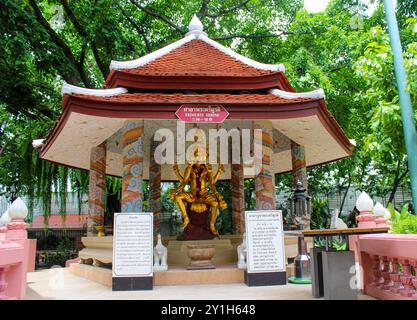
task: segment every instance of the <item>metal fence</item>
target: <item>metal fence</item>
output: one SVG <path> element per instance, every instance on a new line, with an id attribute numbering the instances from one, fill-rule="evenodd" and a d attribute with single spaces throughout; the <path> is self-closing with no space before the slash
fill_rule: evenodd
<path id="1" fill-rule="evenodd" d="M 81 208 L 81 214 L 88 214 L 88 195 L 83 195 L 81 199 L 81 205 L 80 207 L 77 194 L 72 192 L 67 193 L 66 214 L 78 214 Z M 53 194 L 51 202 L 51 214 L 61 214 L 60 198 L 57 194 Z M 43 215 L 43 205 L 42 200 L 36 198 L 34 202 L 33 213 L 33 217 Z M 0 198 L 0 216 L 9 208 L 11 204 L 6 197 L 2 196 Z M 22 199 L 27 205 L 29 202 L 29 198 L 23 195 Z"/>
<path id="2" fill-rule="evenodd" d="M 362 191 L 352 187 L 348 192 L 343 206 L 342 213 L 347 214 L 355 207 L 357 199 Z M 393 203 L 395 207 L 400 208 L 403 204 L 408 203 L 412 200 L 411 193 L 409 189 L 400 186 L 394 196 Z M 343 191 L 340 195 L 337 192 L 328 197 L 325 195 L 319 195 L 324 198 L 328 198 L 329 204 L 329 209 L 339 209 L 341 204 L 343 200 Z M 379 202 L 383 205 L 387 206 L 390 194 L 389 193 L 384 197 L 373 197 L 374 203 Z"/>
<path id="3" fill-rule="evenodd" d="M 78 198 L 76 193 L 68 193 L 67 197 L 66 212 L 68 214 L 78 214 L 81 208 L 81 214 L 88 214 L 88 196 L 83 194 L 80 209 Z M 174 215 L 168 212 L 161 214 L 161 232 L 164 233 L 176 234 L 179 225 L 180 217 Z M 343 208 L 342 213 L 346 214 L 354 208 L 357 199 L 361 191 L 351 186 L 347 194 Z M 412 199 L 410 189 L 403 187 L 399 187 L 395 195 L 393 203 L 396 207 L 400 207 L 405 203 L 410 202 Z M 324 198 L 328 199 L 330 209 L 339 209 L 343 198 L 343 193 L 334 192 L 329 195 L 324 194 L 320 194 L 316 197 Z M 60 203 L 58 195 L 54 194 L 52 195 L 51 210 L 51 214 L 58 214 L 61 212 Z M 276 200 L 279 208 L 284 205 L 284 207 L 289 195 L 288 193 L 278 193 Z M 33 218 L 43 214 L 42 203 L 40 200 L 36 201 L 33 210 Z M 10 205 L 5 196 L 0 196 L 0 215 L 4 213 Z M 386 207 L 389 196 L 389 192 L 385 197 L 373 197 L 374 202 L 380 202 Z M 29 202 L 27 197 L 22 197 L 26 204 Z"/>
<path id="4" fill-rule="evenodd" d="M 356 187 L 352 187 L 348 190 L 342 210 L 342 214 L 347 214 L 355 207 L 357 199 L 362 191 L 355 188 Z M 328 199 L 329 209 L 332 210 L 339 210 L 343 200 L 344 192 L 339 193 L 335 191 L 329 194 L 319 194 L 313 197 L 318 198 Z M 393 203 L 396 208 L 401 208 L 402 204 L 409 203 L 412 199 L 411 192 L 409 188 L 399 187 L 396 192 L 393 201 Z M 279 193 L 276 198 L 277 206 L 281 208 L 286 206 L 286 204 L 290 195 L 289 193 Z M 379 202 L 386 207 L 388 203 L 390 192 L 384 197 L 373 197 L 374 203 Z"/>
<path id="5" fill-rule="evenodd" d="M 53 234 L 58 238 L 68 237 L 69 238 L 80 238 L 84 236 L 86 236 L 86 230 L 84 229 L 42 229 L 38 230 L 30 229 L 32 230 L 28 230 L 28 237 L 32 239 L 40 239 L 45 236 L 48 232 Z M 46 230 L 51 230 L 49 231 Z"/>

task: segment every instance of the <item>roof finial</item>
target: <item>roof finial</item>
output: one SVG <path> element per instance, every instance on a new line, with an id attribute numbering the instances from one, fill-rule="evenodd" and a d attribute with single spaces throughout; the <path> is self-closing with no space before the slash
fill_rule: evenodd
<path id="1" fill-rule="evenodd" d="M 195 15 L 194 15 L 188 27 L 189 31 L 190 32 L 194 31 L 198 31 L 202 32 L 204 28 L 204 27 L 202 23 L 199 18 Z"/>

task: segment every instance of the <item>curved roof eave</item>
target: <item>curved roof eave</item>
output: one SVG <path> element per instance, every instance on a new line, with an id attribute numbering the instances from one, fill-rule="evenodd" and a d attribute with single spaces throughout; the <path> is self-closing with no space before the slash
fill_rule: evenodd
<path id="1" fill-rule="evenodd" d="M 325 99 L 325 94 L 323 89 L 319 87 L 319 89 L 308 92 L 291 92 L 285 91 L 278 89 L 271 89 L 269 92 L 274 95 L 285 99 L 293 99 L 304 98 L 321 99 Z"/>
<path id="2" fill-rule="evenodd" d="M 69 84 L 68 83 L 64 81 L 62 87 L 61 91 L 61 95 L 63 96 L 67 94 L 76 94 L 89 95 L 101 97 L 108 97 L 115 96 L 126 93 L 129 91 L 125 88 L 121 87 L 109 89 L 96 89 L 84 88 Z"/>
<path id="3" fill-rule="evenodd" d="M 84 95 L 69 95 L 64 95 L 63 104 L 63 112 L 43 144 L 41 150 L 41 157 L 43 157 L 54 140 L 59 134 L 69 116 L 72 112 L 114 119 L 121 118 L 137 118 L 139 113 L 143 119 L 176 119 L 175 112 L 180 104 L 187 103 L 198 103 L 194 101 L 184 101 L 180 99 L 174 101 L 166 94 L 166 98 L 156 101 L 151 99 L 149 100 L 138 102 L 127 96 L 126 99 L 117 97 L 118 100 L 122 99 L 122 101 L 116 101 L 112 98 L 89 97 Z M 303 97 L 297 101 L 293 99 L 278 101 L 230 101 L 228 102 L 221 100 L 215 103 L 221 103 L 227 108 L 230 114 L 229 119 L 238 121 L 251 119 L 253 120 L 265 118 L 265 114 L 269 113 L 268 118 L 272 119 L 291 118 L 302 118 L 317 115 L 324 126 L 333 137 L 343 147 L 348 157 L 352 152 L 354 145 L 348 138 L 334 117 L 327 109 L 326 104 L 324 99 L 310 99 Z M 210 103 L 210 99 L 204 103 Z"/>

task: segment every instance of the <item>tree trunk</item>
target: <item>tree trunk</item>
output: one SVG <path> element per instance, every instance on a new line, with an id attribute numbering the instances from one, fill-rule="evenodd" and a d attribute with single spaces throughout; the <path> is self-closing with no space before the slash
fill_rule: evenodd
<path id="1" fill-rule="evenodd" d="M 394 182 L 392 191 L 391 192 L 388 200 L 388 204 L 393 202 L 395 195 L 396 192 L 400 184 L 403 179 L 408 173 L 408 167 L 400 176 L 400 161 L 399 164 L 398 168 Z"/>
<path id="2" fill-rule="evenodd" d="M 351 185 L 351 180 L 349 176 L 349 182 L 347 187 L 344 193 L 341 204 L 339 209 L 339 213 L 341 214 L 343 209 L 344 204 L 349 190 Z"/>

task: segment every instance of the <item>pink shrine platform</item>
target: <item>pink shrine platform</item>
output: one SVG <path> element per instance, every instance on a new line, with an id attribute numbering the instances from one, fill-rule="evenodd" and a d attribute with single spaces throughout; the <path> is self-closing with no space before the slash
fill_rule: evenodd
<path id="1" fill-rule="evenodd" d="M 164 237 L 162 240 L 164 245 L 168 247 L 168 263 L 169 267 L 168 271 L 161 272 L 157 271 L 154 272 L 154 286 L 167 285 L 187 285 L 210 284 L 221 284 L 244 283 L 244 270 L 237 268 L 237 247 L 242 241 L 242 235 L 224 235 L 221 240 L 181 241 L 176 241 L 174 237 Z M 85 247 L 79 254 L 79 258 L 66 261 L 66 266 L 71 274 L 111 287 L 112 281 L 112 274 L 109 265 L 112 263 L 113 239 L 110 235 L 105 237 L 83 237 L 82 241 Z M 187 243 L 211 243 L 216 244 L 216 253 L 213 259 L 216 269 L 206 270 L 185 270 L 189 260 L 185 250 Z M 297 247 L 297 241 L 296 237 L 285 235 L 284 239 L 286 259 L 295 258 L 298 252 Z M 289 264 L 286 271 L 288 276 L 293 276 L 295 273 L 294 264 Z M 92 265 L 79 263 L 80 258 L 87 262 L 89 260 L 94 261 Z M 308 247 L 312 247 L 313 243 L 311 238 L 307 239 Z"/>
<path id="2" fill-rule="evenodd" d="M 235 264 L 227 264 L 216 267 L 216 269 L 200 270 L 186 270 L 185 267 L 179 266 L 172 266 L 166 271 L 161 272 L 159 271 L 154 272 L 154 286 L 177 285 L 215 284 L 221 284 L 244 283 L 244 270 L 236 268 Z M 76 263 L 71 263 L 69 267 L 70 273 L 82 277 L 109 287 L 112 287 L 112 273 L 111 269 Z"/>

